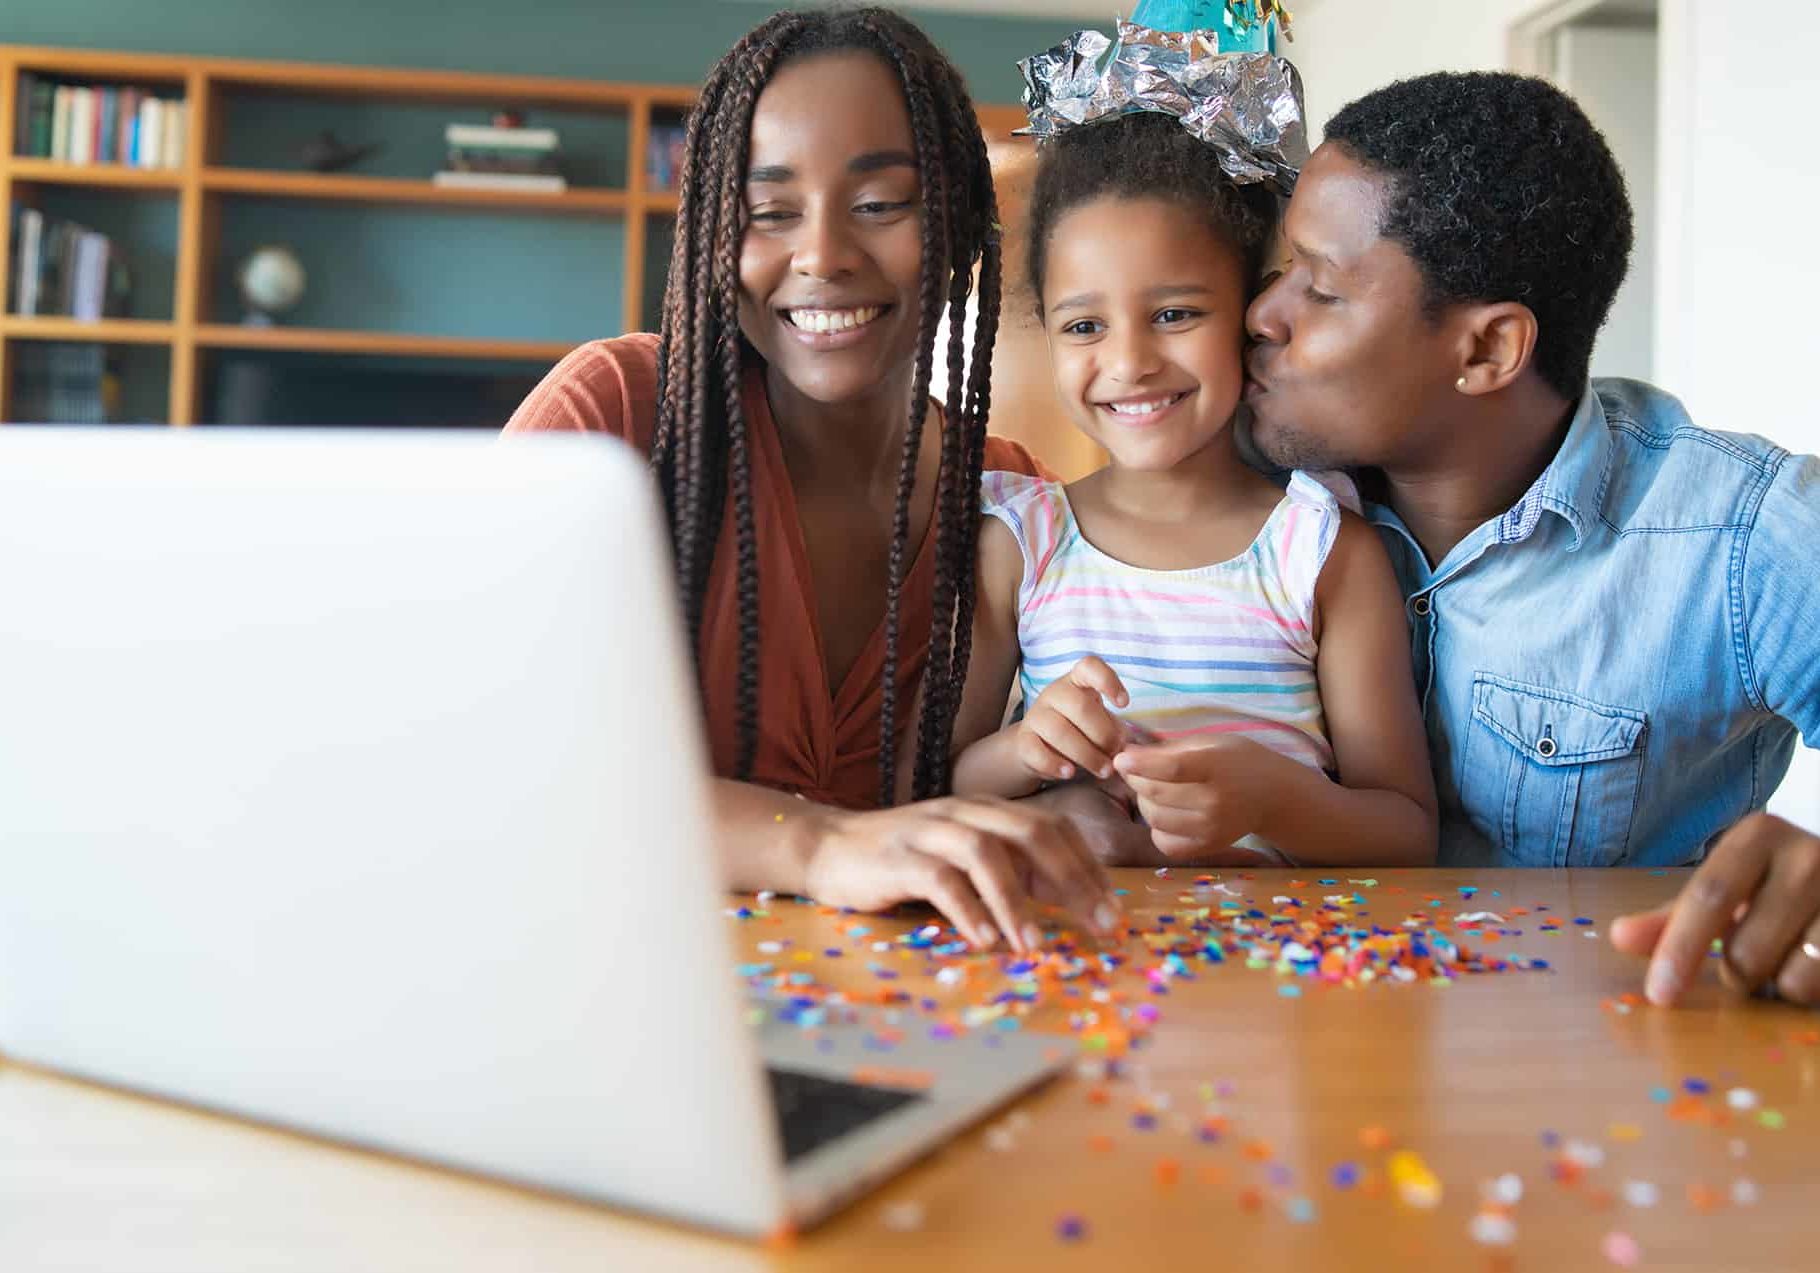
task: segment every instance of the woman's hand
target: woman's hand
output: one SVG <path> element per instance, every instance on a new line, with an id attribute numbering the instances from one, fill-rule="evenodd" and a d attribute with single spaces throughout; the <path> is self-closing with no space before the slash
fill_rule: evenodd
<path id="1" fill-rule="evenodd" d="M 1715 937 L 1726 941 L 1719 976 L 1732 988 L 1748 993 L 1770 985 L 1783 1000 L 1820 1006 L 1820 839 L 1780 818 L 1760 813 L 1741 820 L 1725 832 L 1673 902 L 1656 910 L 1617 919 L 1609 928 L 1613 946 L 1626 953 L 1651 956 L 1644 987 L 1650 1001 L 1671 1006 L 1695 979 Z"/>
<path id="2" fill-rule="evenodd" d="M 948 798 L 859 813 L 824 812 L 804 870 L 804 892 L 824 904 L 876 912 L 906 901 L 926 901 L 935 906 L 973 946 L 990 949 L 1003 939 L 1017 950 L 1030 950 L 1042 942 L 1037 902 L 1061 905 L 1101 936 L 1116 931 L 1120 915 L 1109 878 L 1067 818 L 1026 803 L 986 798 Z"/>

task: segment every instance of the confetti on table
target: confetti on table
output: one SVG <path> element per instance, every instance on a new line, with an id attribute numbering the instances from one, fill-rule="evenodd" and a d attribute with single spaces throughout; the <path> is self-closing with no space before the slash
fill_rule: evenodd
<path id="1" fill-rule="evenodd" d="M 1620 1231 L 1613 1231 L 1606 1235 L 1601 1245 L 1601 1249 L 1606 1259 L 1619 1267 L 1628 1268 L 1636 1267 L 1641 1258 L 1641 1250 L 1636 1240 L 1628 1234 Z"/>
<path id="2" fill-rule="evenodd" d="M 752 1020 L 789 1022 L 811 1032 L 816 1049 L 888 1054 L 909 1039 L 945 1042 L 971 1035 L 991 1047 L 1006 1030 L 1062 1028 L 1073 1036 L 1074 1072 L 1089 1105 L 1115 1107 L 1090 1116 L 1102 1126 L 1150 1135 L 1121 1155 L 1113 1135 L 1080 1131 L 1099 1171 L 1144 1171 L 1162 1192 L 1181 1187 L 1185 1173 L 1211 1188 L 1234 1188 L 1241 1212 L 1277 1211 L 1296 1225 L 1319 1223 L 1318 1185 L 1353 1194 L 1346 1207 L 1390 1203 L 1425 1211 L 1441 1207 L 1444 1181 L 1381 1124 L 1359 1128 L 1362 1162 L 1298 1163 L 1292 1138 L 1283 1157 L 1261 1133 L 1282 1128 L 1248 1121 L 1233 1083 L 1216 1075 L 1183 1083 L 1170 1065 L 1158 1064 L 1169 1084 L 1152 1081 L 1145 1045 L 1166 1020 L 1174 994 L 1199 992 L 1194 982 L 1269 973 L 1259 992 L 1308 999 L 1376 984 L 1446 988 L 1474 974 L 1546 970 L 1550 963 L 1518 953 L 1524 933 L 1559 931 L 1564 924 L 1596 937 L 1594 917 L 1551 918 L 1548 906 L 1522 907 L 1486 889 L 1491 909 L 1456 909 L 1452 896 L 1417 895 L 1393 883 L 1367 899 L 1372 879 L 1297 880 L 1271 887 L 1245 886 L 1252 876 L 1177 875 L 1145 889 L 1153 906 L 1134 905 L 1117 942 L 1078 939 L 1065 922 L 1049 918 L 1041 946 L 1026 952 L 978 951 L 944 922 L 854 922 L 853 912 L 819 908 L 835 921 L 813 939 L 757 938 L 782 919 L 759 902 L 724 912 L 742 923 L 741 946 L 757 957 L 738 971 L 770 1001 Z M 1741 1056 L 1731 1066 L 1635 1088 L 1608 1111 L 1576 1109 L 1543 1135 L 1546 1176 L 1574 1192 L 1561 1195 L 1583 1210 L 1642 1213 L 1685 1207 L 1703 1215 L 1757 1205 L 1760 1186 L 1737 1173 L 1750 1150 L 1741 1132 L 1784 1129 L 1788 1120 L 1752 1087 L 1748 1060 Z M 1678 1163 L 1671 1183 L 1601 1177 L 1608 1155 L 1627 1168 L 1634 1152 L 1616 1146 L 1644 1138 L 1652 1105 L 1674 1120 L 1719 1129 L 1731 1138 L 1710 1143 L 1707 1180 L 1688 1183 Z M 1523 1177 L 1508 1171 L 1480 1181 L 1466 1230 L 1495 1273 L 1515 1268 Z M 1021 1109 L 981 1131 L 985 1148 L 1008 1157 L 1024 1150 L 1031 1114 Z M 1820 1031 L 1804 1026 L 1765 1038 L 1770 1064 L 1801 1047 L 1820 1046 Z M 1609 1263 L 1633 1268 L 1643 1256 L 1631 1234 L 1613 1229 L 1600 1244 Z M 880 1210 L 886 1227 L 907 1232 L 925 1227 L 925 1205 L 907 1200 Z M 1065 1210 L 1051 1223 L 1061 1242 L 1084 1242 L 1090 1230 L 1083 1214 Z M 1649 1011 L 1642 996 L 1628 992 L 1591 1002 L 1620 1017 Z M 1226 1162 L 1196 1161 L 1224 1143 L 1239 1149 Z M 871 1067 L 848 1068 L 889 1074 L 889 1056 L 865 1056 Z M 831 1025 L 865 1025 L 853 1036 L 827 1034 Z M 1655 1154 L 1681 1154 L 1680 1143 L 1662 1132 L 1665 1143 Z M 843 960 L 823 978 L 816 960 Z M 1460 885 L 1461 900 L 1481 890 Z"/>
<path id="3" fill-rule="evenodd" d="M 1496 1212 L 1484 1211 L 1475 1215 L 1468 1232 L 1474 1241 L 1484 1245 L 1505 1246 L 1514 1242 L 1516 1237 L 1516 1225 L 1510 1217 Z"/>
<path id="4" fill-rule="evenodd" d="M 1389 1173 L 1402 1201 L 1409 1206 L 1424 1209 L 1432 1208 L 1439 1204 L 1442 1192 L 1441 1184 L 1421 1157 L 1412 1151 L 1405 1150 L 1392 1154 L 1388 1165 Z"/>
<path id="5" fill-rule="evenodd" d="M 1514 1206 L 1522 1200 L 1524 1189 L 1522 1178 L 1514 1173 L 1506 1173 L 1486 1183 L 1482 1190 L 1483 1195 L 1487 1201 L 1506 1206 Z"/>

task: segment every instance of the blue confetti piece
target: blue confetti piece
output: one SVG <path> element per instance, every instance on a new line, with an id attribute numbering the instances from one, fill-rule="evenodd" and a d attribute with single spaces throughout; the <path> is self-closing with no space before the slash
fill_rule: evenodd
<path id="1" fill-rule="evenodd" d="M 1286 998 L 1299 998 L 1302 994 L 1302 988 L 1298 985 L 1291 983 L 1286 983 L 1279 986 L 1278 991 L 1279 995 Z"/>
<path id="2" fill-rule="evenodd" d="M 1131 1123 L 1134 1129 L 1142 1131 L 1153 1131 L 1157 1125 L 1157 1120 L 1153 1114 L 1146 1112 L 1139 1112 L 1132 1117 Z"/>
<path id="3" fill-rule="evenodd" d="M 1698 1095 L 1704 1095 L 1711 1091 L 1710 1085 L 1706 1080 L 1695 1077 L 1690 1077 L 1683 1080 L 1682 1086 L 1687 1093 Z"/>
<path id="4" fill-rule="evenodd" d="M 1344 1190 L 1354 1187 L 1360 1179 L 1360 1171 L 1356 1163 L 1348 1161 L 1336 1165 L 1331 1171 L 1331 1179 L 1334 1187 Z"/>
<path id="5" fill-rule="evenodd" d="M 1293 1222 L 1301 1224 L 1309 1223 L 1314 1220 L 1316 1212 L 1312 1201 L 1304 1197 L 1294 1198 L 1288 1205 L 1287 1214 Z"/>
<path id="6" fill-rule="evenodd" d="M 1658 1085 L 1651 1088 L 1650 1098 L 1653 1103 L 1666 1104 L 1672 1100 L 1672 1092 L 1668 1087 Z"/>

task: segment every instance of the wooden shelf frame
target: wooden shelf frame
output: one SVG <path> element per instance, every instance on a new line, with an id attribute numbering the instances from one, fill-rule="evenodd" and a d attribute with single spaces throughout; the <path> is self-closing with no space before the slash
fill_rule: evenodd
<path id="1" fill-rule="evenodd" d="M 170 351 L 169 423 L 188 426 L 201 418 L 204 357 L 214 349 L 249 349 L 483 360 L 555 361 L 571 348 L 567 343 L 283 327 L 253 328 L 211 321 L 209 310 L 220 249 L 220 205 L 225 197 L 261 197 L 624 219 L 621 331 L 640 328 L 647 269 L 663 267 L 646 261 L 649 217 L 675 215 L 676 195 L 647 188 L 644 153 L 654 113 L 686 110 L 695 100 L 692 87 L 525 76 L 109 52 L 0 44 L 0 225 L 9 224 L 15 200 L 37 185 L 79 186 L 177 199 L 176 271 L 171 320 L 24 318 L 8 314 L 13 292 L 9 254 L 0 254 L 0 420 L 11 402 L 12 342 L 42 340 L 165 345 Z M 430 182 L 349 174 L 252 170 L 218 165 L 227 95 L 248 90 L 402 103 L 462 105 L 508 103 L 624 114 L 629 126 L 624 189 L 583 188 L 554 193 L 442 188 Z M 184 164 L 174 168 L 134 169 L 115 164 L 78 165 L 12 154 L 21 73 L 180 89 L 189 104 Z"/>

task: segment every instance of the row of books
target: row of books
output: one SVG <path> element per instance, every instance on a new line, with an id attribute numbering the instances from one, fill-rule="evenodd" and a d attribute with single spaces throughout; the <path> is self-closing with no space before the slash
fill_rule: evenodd
<path id="1" fill-rule="evenodd" d="M 25 422 L 92 425 L 109 423 L 118 418 L 122 389 L 116 352 L 101 344 L 23 341 L 16 351 L 12 400 L 9 418 Z"/>
<path id="2" fill-rule="evenodd" d="M 434 175 L 433 184 L 446 188 L 493 189 L 557 193 L 568 189 L 559 164 L 559 137 L 555 129 L 514 126 L 490 126 L 451 124 L 444 130 L 447 153 L 445 168 Z"/>
<path id="3" fill-rule="evenodd" d="M 78 164 L 108 163 L 140 168 L 176 168 L 183 164 L 187 131 L 187 105 L 181 98 L 163 97 L 139 87 L 77 85 L 57 82 L 29 74 L 21 76 L 14 150 L 20 156 L 47 158 Z"/>
<path id="4" fill-rule="evenodd" d="M 18 208 L 14 217 L 11 259 L 16 266 L 14 312 L 21 316 L 64 316 L 92 321 L 125 314 L 132 280 L 123 254 L 111 238 L 71 221 L 48 218 L 36 208 Z"/>

